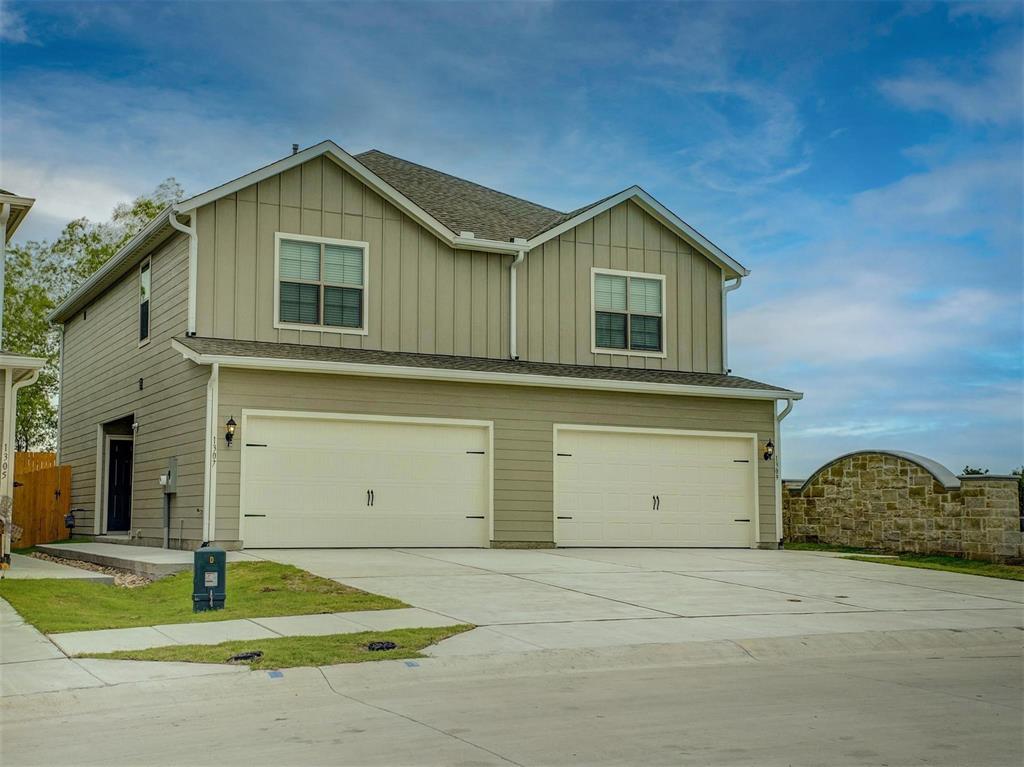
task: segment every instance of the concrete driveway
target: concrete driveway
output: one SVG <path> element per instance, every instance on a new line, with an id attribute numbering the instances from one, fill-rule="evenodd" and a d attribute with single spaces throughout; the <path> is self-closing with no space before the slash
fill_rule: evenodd
<path id="1" fill-rule="evenodd" d="M 481 627 L 446 641 L 429 652 L 437 656 L 482 654 L 703 641 L 908 630 L 1024 627 L 1024 583 L 859 562 L 819 553 L 747 550 L 598 549 L 523 550 L 477 549 L 364 549 L 360 550 L 248 550 L 255 556 L 290 564 L 362 589 L 402 599 L 411 605 Z"/>

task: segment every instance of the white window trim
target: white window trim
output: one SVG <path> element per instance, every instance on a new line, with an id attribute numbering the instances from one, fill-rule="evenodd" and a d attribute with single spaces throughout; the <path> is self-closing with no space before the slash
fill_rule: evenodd
<path id="1" fill-rule="evenodd" d="M 149 296 L 147 300 L 149 306 L 147 316 L 147 334 L 145 339 L 138 339 L 138 346 L 141 348 L 149 344 L 153 333 L 153 274 L 152 259 L 148 258 L 140 263 L 137 274 L 138 280 L 138 284 L 141 288 L 141 283 L 143 271 L 148 267 L 150 283 Z M 140 326 L 141 296 L 138 296 L 136 314 L 136 336 L 139 336 Z"/>
<path id="2" fill-rule="evenodd" d="M 667 358 L 667 325 L 666 280 L 665 275 L 661 274 L 618 270 L 593 267 L 591 271 L 591 300 L 590 304 L 592 349 L 592 353 L 639 357 L 662 358 Z M 661 351 L 657 352 L 623 349 L 610 349 L 598 346 L 596 342 L 596 315 L 597 311 L 595 298 L 596 278 L 598 274 L 617 276 L 659 280 L 661 287 Z M 627 291 L 627 314 L 629 309 Z"/>
<path id="3" fill-rule="evenodd" d="M 275 232 L 274 282 L 274 328 L 280 329 L 353 335 L 368 335 L 369 273 L 370 247 L 368 242 L 288 233 L 284 232 Z M 290 240 L 361 248 L 363 252 L 362 309 L 361 328 L 347 328 L 331 326 L 283 322 L 280 318 L 280 287 L 279 264 L 280 244 L 282 240 Z"/>

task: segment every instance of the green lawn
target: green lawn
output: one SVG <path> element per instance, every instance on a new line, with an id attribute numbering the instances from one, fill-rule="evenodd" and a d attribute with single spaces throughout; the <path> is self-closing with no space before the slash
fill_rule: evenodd
<path id="1" fill-rule="evenodd" d="M 309 573 L 292 566 L 268 562 L 241 562 L 228 564 L 226 577 L 227 595 L 225 610 L 192 613 L 192 571 L 186 571 L 134 589 L 68 579 L 0 580 L 0 597 L 6 600 L 29 622 L 45 633 L 146 626 L 173 623 L 213 621 L 241 618 L 400 608 L 408 606 L 398 600 L 361 591 Z"/>
<path id="2" fill-rule="evenodd" d="M 890 565 L 934 570 L 1020 581 L 1024 581 L 1024 566 L 993 563 L 954 557 L 915 555 L 904 554 L 896 558 L 886 558 L 858 555 L 846 557 L 846 559 Z"/>
<path id="3" fill-rule="evenodd" d="M 882 552 L 866 548 L 853 547 L 818 543 L 792 542 L 784 542 L 784 550 L 805 551 L 821 551 L 845 553 L 858 554 L 878 554 Z"/>
<path id="4" fill-rule="evenodd" d="M 253 669 L 278 669 L 302 666 L 311 667 L 344 663 L 423 657 L 419 650 L 474 627 L 469 625 L 455 625 L 450 627 L 405 629 L 382 632 L 371 632 L 317 636 L 286 637 L 262 640 L 230 641 L 215 645 L 176 645 L 142 650 L 83 655 L 78 657 L 157 661 L 171 661 L 205 663 L 224 663 L 237 653 L 259 650 L 265 654 L 259 659 L 247 663 Z M 365 647 L 371 641 L 392 641 L 398 645 L 396 649 L 383 651 L 370 651 Z"/>

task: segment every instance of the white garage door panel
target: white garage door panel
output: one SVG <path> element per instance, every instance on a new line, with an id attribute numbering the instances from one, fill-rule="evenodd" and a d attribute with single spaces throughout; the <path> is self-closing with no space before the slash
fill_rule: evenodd
<path id="1" fill-rule="evenodd" d="M 488 536 L 489 490 L 489 433 L 485 427 L 456 424 L 257 416 L 249 416 L 244 438 L 243 540 L 246 547 L 485 546 Z M 368 502 L 368 490 L 373 490 L 372 507 Z"/>
<path id="2" fill-rule="evenodd" d="M 750 437 L 564 429 L 556 433 L 556 543 L 562 546 L 679 546 L 746 547 L 753 543 L 755 514 L 754 479 L 755 465 Z"/>

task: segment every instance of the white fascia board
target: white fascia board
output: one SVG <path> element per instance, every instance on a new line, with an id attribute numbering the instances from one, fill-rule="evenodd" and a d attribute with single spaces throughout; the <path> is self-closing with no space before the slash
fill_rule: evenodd
<path id="1" fill-rule="evenodd" d="M 172 347 L 190 361 L 203 365 L 219 364 L 223 368 L 228 368 L 393 378 L 557 388 L 584 389 L 724 398 L 771 400 L 803 399 L 802 393 L 779 390 L 768 390 L 674 384 L 522 374 L 373 364 L 200 354 L 176 340 L 172 340 Z"/>
<path id="2" fill-rule="evenodd" d="M 208 204 L 223 197 L 237 192 L 261 181 L 321 156 L 327 156 L 394 204 L 404 212 L 420 222 L 442 239 L 453 244 L 456 234 L 332 141 L 326 140 L 203 193 L 178 203 L 175 207 L 178 212 L 185 213 Z"/>
<path id="3" fill-rule="evenodd" d="M 134 255 L 135 251 L 165 225 L 169 225 L 168 221 L 171 211 L 170 205 L 155 217 L 120 250 L 105 263 L 53 310 L 47 317 L 49 323 L 61 323 L 84 295 L 88 294 L 107 277 L 118 269 Z"/>
<path id="4" fill-rule="evenodd" d="M 745 276 L 750 274 L 749 270 L 730 256 L 654 198 L 639 186 L 633 186 L 587 209 L 565 222 L 530 239 L 527 245 L 530 250 L 591 219 L 625 201 L 633 199 L 644 209 L 725 269 L 733 271 L 738 275 Z"/>

